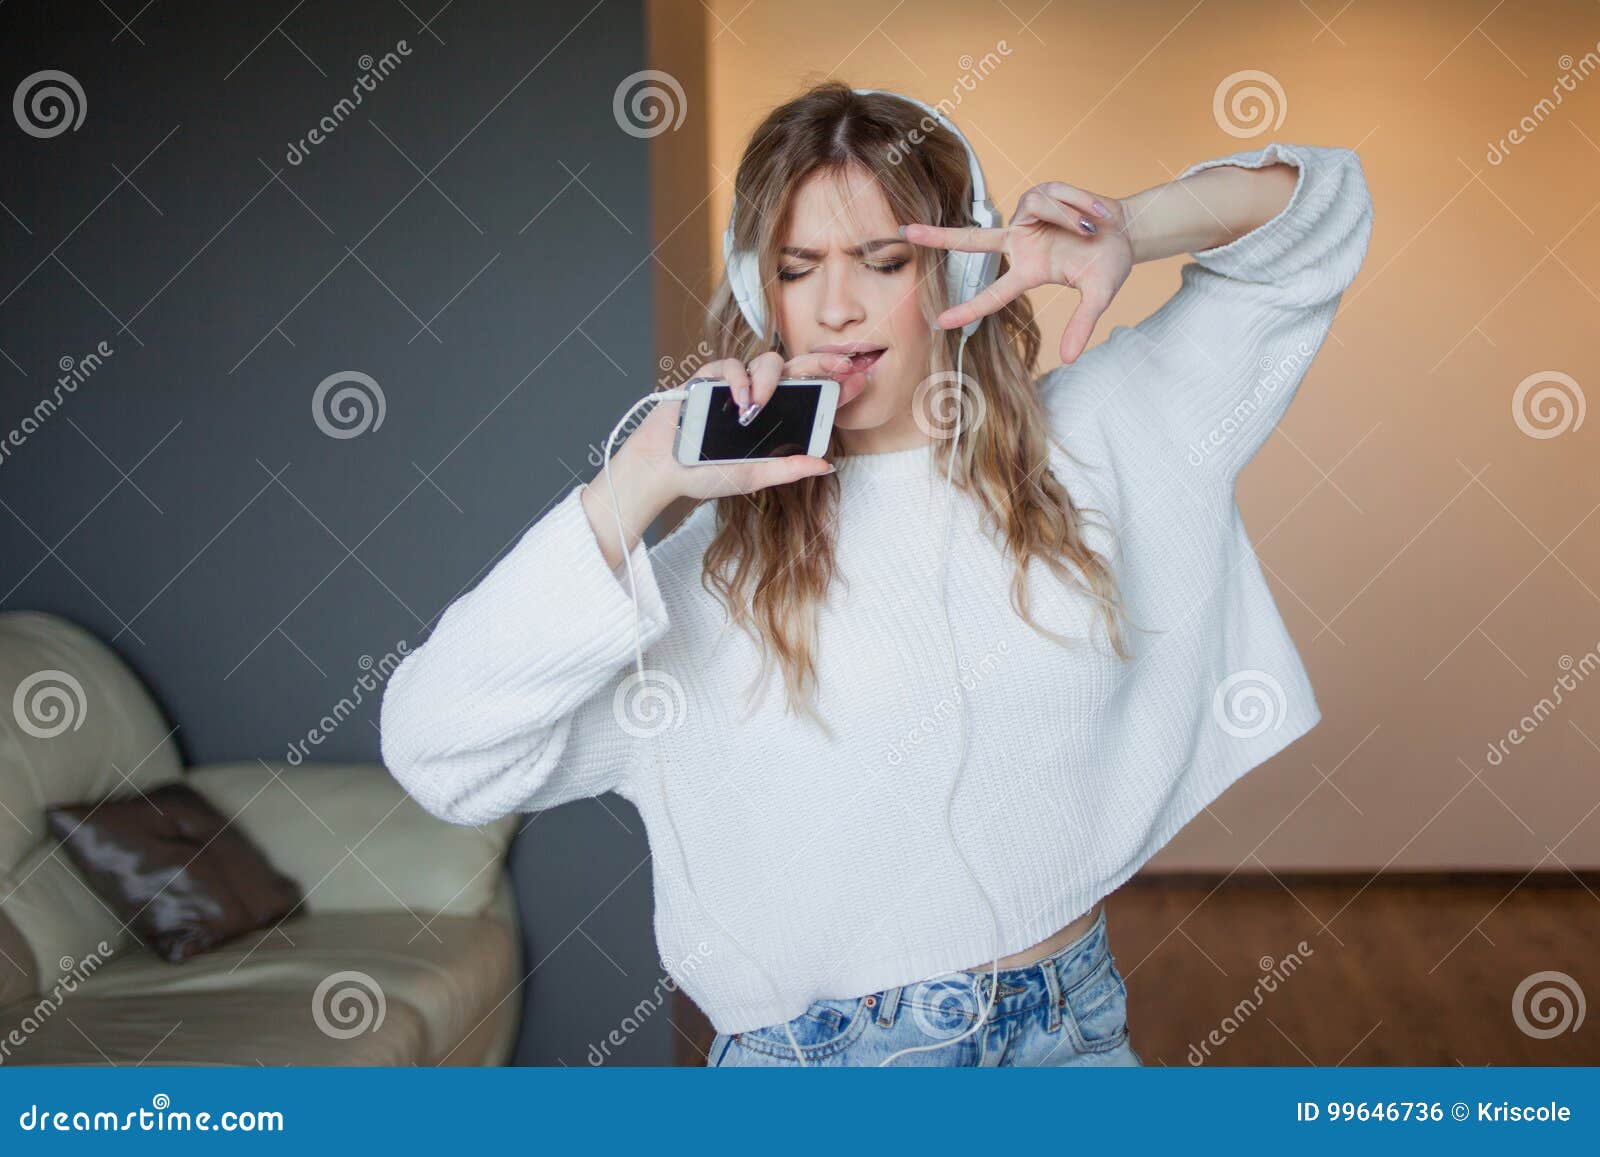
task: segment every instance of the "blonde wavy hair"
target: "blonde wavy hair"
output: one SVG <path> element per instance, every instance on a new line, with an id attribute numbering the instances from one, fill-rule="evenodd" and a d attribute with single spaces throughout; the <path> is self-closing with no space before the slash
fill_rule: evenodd
<path id="1" fill-rule="evenodd" d="M 1129 659 L 1119 619 L 1124 611 L 1109 565 L 1084 540 L 1084 515 L 1049 469 L 1048 421 L 1032 377 L 1041 341 L 1030 303 L 1024 295 L 984 320 L 966 343 L 959 389 L 975 386 L 983 394 L 979 407 L 966 400 L 952 483 L 978 499 L 984 520 L 1016 560 L 1010 602 L 1017 614 L 1039 633 L 1065 646 L 1073 641 L 1035 623 L 1028 607 L 1026 573 L 1031 558 L 1038 557 L 1064 582 L 1078 584 L 1099 606 L 1115 653 Z M 777 305 L 772 293 L 794 193 L 816 172 L 840 175 L 854 165 L 871 174 L 899 222 L 970 225 L 971 190 L 967 154 L 958 140 L 941 126 L 927 131 L 924 111 L 889 94 L 858 94 L 842 83 L 821 83 L 772 111 L 751 136 L 735 177 L 735 242 L 741 250 L 757 252 L 769 325 L 776 328 Z M 839 504 L 838 477 L 827 475 L 715 500 L 715 534 L 704 554 L 702 584 L 724 602 L 730 618 L 760 646 L 763 662 L 755 688 L 767 685 L 774 657 L 781 667 L 790 713 L 803 713 L 829 731 L 815 708 L 817 611 L 837 573 L 833 527 Z M 743 319 L 724 274 L 714 292 L 706 322 L 706 347 L 746 363 L 772 347 L 791 358 L 778 333 L 758 337 Z M 918 247 L 914 264 L 928 324 L 947 306 L 943 251 Z M 928 376 L 953 372 L 959 329 L 936 335 Z M 942 478 L 949 463 L 951 438 L 937 439 L 933 454 Z M 828 458 L 845 457 L 838 429 L 831 437 Z M 983 420 L 968 426 L 975 410 Z"/>

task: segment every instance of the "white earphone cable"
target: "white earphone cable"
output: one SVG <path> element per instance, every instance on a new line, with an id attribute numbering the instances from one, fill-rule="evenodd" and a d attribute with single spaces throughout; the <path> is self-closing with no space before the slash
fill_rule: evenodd
<path id="1" fill-rule="evenodd" d="M 960 741 L 956 769 L 947 792 L 944 815 L 950 845 L 990 910 L 995 952 L 987 995 L 977 1021 L 962 1033 L 945 1041 L 897 1050 L 878 1064 L 880 1068 L 906 1053 L 935 1050 L 960 1041 L 985 1026 L 998 994 L 999 925 L 997 908 L 955 838 L 952 815 L 953 801 L 964 769 L 968 737 L 966 696 L 961 693 L 959 657 L 949 610 L 950 547 L 953 524 L 953 465 L 959 449 L 965 395 L 957 401 L 954 443 L 946 465 L 945 546 L 941 580 L 941 600 L 946 634 L 960 702 Z M 619 433 L 638 410 L 651 402 L 686 399 L 686 389 L 653 392 L 639 399 L 616 425 L 607 440 L 604 451 L 604 469 L 634 605 L 635 663 L 639 689 L 647 685 L 643 662 L 642 633 L 637 582 L 632 564 L 632 552 L 625 549 L 626 537 L 610 467 L 613 447 Z M 668 801 L 666 781 L 660 761 L 659 745 L 652 744 L 663 809 L 674 839 L 687 884 L 701 910 L 755 966 L 778 999 L 782 992 L 768 970 L 710 911 L 693 884 L 686 852 Z M 958 390 L 966 388 L 962 371 L 967 335 L 961 334 L 955 367 Z M 809 1066 L 788 1021 L 783 1025 L 801 1067 Z"/>
<path id="2" fill-rule="evenodd" d="M 956 381 L 959 392 L 956 408 L 956 427 L 954 441 L 946 467 L 946 492 L 945 549 L 941 583 L 944 620 L 952 665 L 957 677 L 957 696 L 960 702 L 960 744 L 955 773 L 952 777 L 945 801 L 945 822 L 950 845 L 985 901 L 991 915 L 993 940 L 995 951 L 990 979 L 990 989 L 976 1022 L 960 1034 L 941 1042 L 904 1048 L 891 1054 L 878 1064 L 880 1068 L 905 1053 L 936 1050 L 958 1042 L 985 1026 L 998 994 L 999 925 L 997 909 L 974 869 L 961 850 L 954 831 L 952 815 L 953 800 L 964 769 L 967 746 L 967 700 L 961 692 L 959 659 L 949 612 L 949 581 L 953 491 L 952 476 L 953 465 L 959 450 L 962 418 L 965 407 L 965 380 L 962 373 L 964 350 L 967 337 L 963 332 L 958 347 L 956 365 Z"/>
<path id="3" fill-rule="evenodd" d="M 647 689 L 647 681 L 644 668 L 638 589 L 632 561 L 610 467 L 613 446 L 621 430 L 640 408 L 653 402 L 687 399 L 687 389 L 681 388 L 647 394 L 636 402 L 614 428 L 607 440 L 604 451 L 604 471 L 617 527 L 619 546 L 623 552 L 634 609 L 634 634 L 637 690 Z M 711 912 L 694 886 L 685 849 L 668 801 L 666 779 L 660 760 L 660 746 L 652 741 L 651 747 L 655 762 L 663 810 L 673 837 L 689 891 L 704 914 L 757 968 L 776 997 L 781 1001 L 782 993 L 772 976 L 755 955 Z M 784 1028 L 802 1066 L 807 1064 L 800 1046 L 787 1022 Z"/>

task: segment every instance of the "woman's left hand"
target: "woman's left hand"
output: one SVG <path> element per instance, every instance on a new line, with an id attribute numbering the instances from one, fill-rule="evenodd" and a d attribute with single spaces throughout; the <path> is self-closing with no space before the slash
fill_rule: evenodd
<path id="1" fill-rule="evenodd" d="M 1071 363 L 1083 352 L 1099 319 L 1126 280 L 1134 262 L 1122 204 L 1114 198 L 1095 194 L 1061 182 L 1046 182 L 1023 194 L 1010 225 L 1001 228 L 949 227 L 909 224 L 902 233 L 913 244 L 967 252 L 1000 252 L 1008 258 L 1009 270 L 969 302 L 954 305 L 939 316 L 938 323 L 944 329 L 958 328 L 997 311 L 1024 292 L 1044 284 L 1062 284 L 1078 289 L 1082 296 L 1063 333 L 1059 349 L 1063 363 Z"/>

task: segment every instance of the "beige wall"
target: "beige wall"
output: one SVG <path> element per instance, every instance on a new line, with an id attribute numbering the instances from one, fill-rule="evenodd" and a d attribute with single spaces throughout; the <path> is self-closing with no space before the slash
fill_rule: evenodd
<path id="1" fill-rule="evenodd" d="M 1051 3 L 1025 28 L 1040 3 L 709 0 L 705 81 L 689 105 L 709 125 L 707 268 L 743 139 L 768 107 L 825 75 L 939 101 L 960 91 L 956 120 L 975 142 L 1004 212 L 1027 185 L 1054 178 L 1121 196 L 1171 178 L 1187 164 L 1276 140 L 1354 147 L 1361 155 L 1377 211 L 1369 258 L 1284 423 L 1243 475 L 1238 498 L 1278 603 L 1310 669 L 1325 719 L 1310 735 L 1236 786 L 1156 859 L 1165 868 L 1600 867 L 1600 671 L 1577 687 L 1498 767 L 1486 752 L 1553 690 L 1564 656 L 1581 663 L 1600 643 L 1600 486 L 1595 471 L 1600 415 L 1554 438 L 1529 437 L 1513 419 L 1512 394 L 1529 374 L 1561 370 L 1588 392 L 1600 391 L 1600 75 L 1580 82 L 1500 164 L 1486 160 L 1489 141 L 1505 136 L 1600 39 L 1600 9 L 1580 1 L 1489 8 L 1451 3 L 1319 4 L 1327 25 L 1300 3 Z M 1271 73 L 1286 94 L 1282 126 L 1246 140 L 1227 135 L 1213 115 L 1213 94 L 1226 76 L 1248 68 Z M 1141 319 L 1177 288 L 1180 258 L 1136 269 L 1097 333 Z M 1074 293 L 1037 293 L 1049 365 Z M 1000 50 L 1010 53 L 971 93 L 957 88 L 969 58 Z"/>

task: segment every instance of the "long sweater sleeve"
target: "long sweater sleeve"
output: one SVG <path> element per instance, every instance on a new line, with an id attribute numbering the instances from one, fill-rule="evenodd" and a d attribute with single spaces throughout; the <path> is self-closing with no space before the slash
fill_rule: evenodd
<path id="1" fill-rule="evenodd" d="M 1296 184 L 1288 204 L 1273 219 L 1224 245 L 1191 253 L 1193 261 L 1182 267 L 1179 291 L 1134 328 L 1118 326 L 1106 343 L 1126 380 L 1108 383 L 1113 390 L 1128 388 L 1165 427 L 1193 466 L 1230 487 L 1282 418 L 1330 328 L 1342 294 L 1355 277 L 1366 255 L 1374 212 L 1358 156 L 1347 148 L 1275 143 L 1189 166 L 1179 178 L 1223 164 L 1256 169 L 1279 161 L 1297 166 Z"/>
<path id="2" fill-rule="evenodd" d="M 380 706 L 381 757 L 393 775 L 427 811 L 455 824 L 479 825 L 516 811 L 529 811 L 608 791 L 626 779 L 638 741 L 613 717 L 609 695 L 598 694 L 634 655 L 634 606 L 623 568 L 613 571 L 607 564 L 581 504 L 581 484 L 536 522 L 474 588 L 449 605 L 425 643 L 402 661 L 389 678 Z M 669 620 L 644 542 L 635 545 L 632 562 L 640 600 L 640 641 L 646 649 L 668 631 Z"/>

